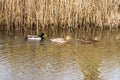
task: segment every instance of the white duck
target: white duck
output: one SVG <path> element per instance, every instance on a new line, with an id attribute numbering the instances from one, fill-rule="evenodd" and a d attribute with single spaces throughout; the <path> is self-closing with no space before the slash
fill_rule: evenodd
<path id="1" fill-rule="evenodd" d="M 50 39 L 51 42 L 60 43 L 64 43 L 71 42 L 69 41 L 73 38 L 72 37 L 68 35 L 69 36 L 67 36 L 64 38 L 58 38 Z"/>

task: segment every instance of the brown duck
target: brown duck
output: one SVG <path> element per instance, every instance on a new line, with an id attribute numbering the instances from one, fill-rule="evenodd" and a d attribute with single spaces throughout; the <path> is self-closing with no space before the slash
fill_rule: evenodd
<path id="1" fill-rule="evenodd" d="M 93 39 L 82 38 L 76 40 L 85 44 L 89 44 L 97 42 L 99 42 L 100 39 L 97 37 L 96 37 Z"/>

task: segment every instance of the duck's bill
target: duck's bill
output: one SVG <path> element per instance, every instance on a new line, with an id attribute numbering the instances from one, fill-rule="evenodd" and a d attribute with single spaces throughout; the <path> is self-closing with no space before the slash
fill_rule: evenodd
<path id="1" fill-rule="evenodd" d="M 43 38 L 44 36 L 44 38 L 47 37 L 47 34 L 44 34 Z"/>

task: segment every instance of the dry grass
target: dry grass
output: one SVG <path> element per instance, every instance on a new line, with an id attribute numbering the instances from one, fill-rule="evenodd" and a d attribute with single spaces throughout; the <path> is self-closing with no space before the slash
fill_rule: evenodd
<path id="1" fill-rule="evenodd" d="M 112 28 L 116 28 L 120 22 L 120 0 L 0 0 L 0 26 L 1 24 L 0 31 L 7 30 L 8 33 L 12 31 L 19 31 L 23 33 L 24 34 L 30 33 L 31 34 L 36 34 L 40 31 L 43 31 L 49 33 L 47 34 L 51 34 L 55 35 L 64 32 L 63 35 L 68 33 L 69 31 L 73 31 L 75 32 L 74 35 L 79 35 L 80 31 L 80 29 L 84 29 L 85 36 L 86 35 L 88 31 L 90 35 L 95 34 L 96 34 L 96 28 L 108 28 L 106 27 Z"/>

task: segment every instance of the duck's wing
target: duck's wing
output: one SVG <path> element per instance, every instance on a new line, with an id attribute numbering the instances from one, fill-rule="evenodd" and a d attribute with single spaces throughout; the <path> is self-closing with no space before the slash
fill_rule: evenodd
<path id="1" fill-rule="evenodd" d="M 35 35 L 27 35 L 28 38 L 37 38 L 39 36 Z"/>
<path id="2" fill-rule="evenodd" d="M 30 37 L 32 38 L 28 38 L 28 40 L 41 40 L 41 37 Z"/>
<path id="3" fill-rule="evenodd" d="M 61 42 L 65 41 L 64 38 L 56 38 L 54 39 L 50 39 L 50 41 L 55 42 Z"/>

